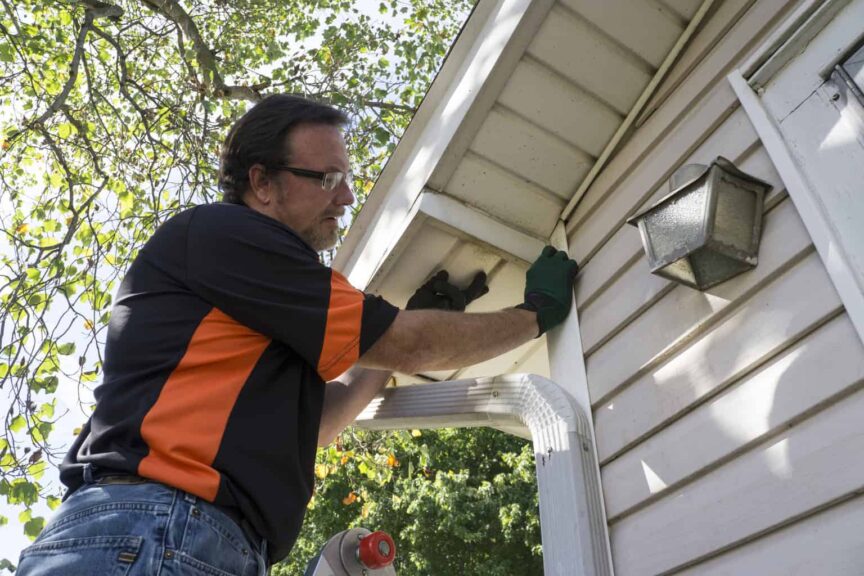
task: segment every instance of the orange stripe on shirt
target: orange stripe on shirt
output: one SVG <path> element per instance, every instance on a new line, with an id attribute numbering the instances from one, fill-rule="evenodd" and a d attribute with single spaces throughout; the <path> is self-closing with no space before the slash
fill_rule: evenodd
<path id="1" fill-rule="evenodd" d="M 193 335 L 185 354 L 164 385 L 156 402 L 144 417 L 141 428 L 142 437 L 149 447 L 149 454 L 139 463 L 138 474 L 181 489 L 211 501 L 215 499 L 219 485 L 219 474 L 212 466 L 222 439 L 228 419 L 238 396 L 254 367 L 271 340 L 238 323 L 227 315 L 214 308 L 202 321 Z"/>
<path id="2" fill-rule="evenodd" d="M 345 277 L 333 269 L 331 277 L 331 286 L 324 340 L 317 368 L 319 375 L 325 380 L 332 380 L 350 368 L 359 358 L 360 339 L 364 294 L 349 284 Z"/>

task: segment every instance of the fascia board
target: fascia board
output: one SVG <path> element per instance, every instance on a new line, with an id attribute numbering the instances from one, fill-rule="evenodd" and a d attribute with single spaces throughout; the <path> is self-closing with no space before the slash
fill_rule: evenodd
<path id="1" fill-rule="evenodd" d="M 456 236 L 466 238 L 473 242 L 487 246 L 509 261 L 518 260 L 528 264 L 534 261 L 545 245 L 543 240 L 514 228 L 479 209 L 447 195 L 424 189 L 405 218 L 406 222 L 399 234 L 392 237 L 383 257 L 368 280 L 365 289 L 377 292 L 386 280 L 388 273 L 402 258 L 405 247 L 410 244 L 413 234 L 430 221 Z"/>
<path id="2" fill-rule="evenodd" d="M 477 208 L 468 205 L 452 197 L 443 194 L 426 191 L 421 195 L 419 209 L 423 214 L 457 230 L 461 231 L 479 241 L 527 263 L 533 262 L 546 244 L 541 239 L 518 230 Z"/>
<path id="3" fill-rule="evenodd" d="M 355 287 L 365 288 L 394 245 L 393 240 L 404 234 L 411 222 L 409 216 L 427 181 L 444 155 L 492 74 L 510 74 L 510 68 L 497 66 L 515 33 L 522 27 L 537 27 L 553 2 L 546 0 L 481 0 L 454 49 L 388 164 L 338 252 L 332 265 L 344 274 Z"/>

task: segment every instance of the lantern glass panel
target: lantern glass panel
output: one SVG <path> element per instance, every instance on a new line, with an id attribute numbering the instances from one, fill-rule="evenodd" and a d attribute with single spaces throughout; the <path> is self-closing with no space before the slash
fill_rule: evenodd
<path id="1" fill-rule="evenodd" d="M 762 196 L 754 190 L 752 185 L 748 186 L 730 178 L 721 175 L 719 181 L 722 188 L 717 195 L 717 205 L 714 220 L 714 229 L 712 237 L 717 242 L 741 252 L 743 257 L 754 251 L 754 229 L 757 212 L 757 202 L 762 200 Z"/>
<path id="2" fill-rule="evenodd" d="M 655 261 L 667 261 L 676 254 L 681 254 L 696 247 L 704 242 L 705 214 L 708 207 L 708 193 L 703 181 L 701 186 L 692 190 L 681 196 L 669 200 L 662 210 L 653 211 L 645 215 L 644 224 L 651 241 L 651 246 Z"/>

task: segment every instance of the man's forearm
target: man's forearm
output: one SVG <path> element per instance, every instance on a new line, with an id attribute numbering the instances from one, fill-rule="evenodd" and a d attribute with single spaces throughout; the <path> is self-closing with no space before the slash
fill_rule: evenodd
<path id="1" fill-rule="evenodd" d="M 536 337 L 539 328 L 534 312 L 518 309 L 507 309 L 498 312 L 488 313 L 464 313 L 429 310 L 401 311 L 388 331 L 360 360 L 359 364 L 363 366 L 388 369 L 411 373 L 426 370 L 455 369 L 475 364 L 500 355 Z"/>
<path id="2" fill-rule="evenodd" d="M 386 384 L 394 369 L 410 374 L 418 371 L 458 368 L 482 362 L 515 348 L 537 336 L 538 328 L 535 314 L 526 310 L 508 309 L 497 312 L 478 314 L 429 310 L 401 311 L 391 327 L 352 369 L 336 380 L 326 384 L 325 398 L 319 430 L 319 446 L 326 446 L 354 419 Z"/>
<path id="3" fill-rule="evenodd" d="M 355 366 L 338 379 L 327 383 L 325 390 L 325 399 L 319 429 L 318 446 L 327 446 L 346 426 L 350 424 L 380 390 L 384 388 L 391 375 L 391 370 L 379 370 Z"/>

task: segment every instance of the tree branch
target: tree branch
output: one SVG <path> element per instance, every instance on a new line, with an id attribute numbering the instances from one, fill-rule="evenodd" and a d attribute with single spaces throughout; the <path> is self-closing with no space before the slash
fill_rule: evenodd
<path id="1" fill-rule="evenodd" d="M 205 42 L 195 22 L 176 0 L 141 0 L 144 4 L 176 24 L 180 27 L 185 35 L 192 43 L 194 47 L 197 61 L 202 72 L 202 83 L 205 91 L 212 91 L 214 96 L 230 99 L 242 99 L 257 102 L 263 98 L 258 91 L 269 86 L 269 82 L 259 84 L 251 86 L 227 85 L 219 71 L 219 67 L 213 52 Z"/>
<path id="2" fill-rule="evenodd" d="M 410 106 L 387 102 L 367 101 L 361 101 L 362 104 L 369 107 L 412 114 L 416 113 L 416 108 Z"/>
<path id="3" fill-rule="evenodd" d="M 80 63 L 84 52 L 84 45 L 88 34 L 94 27 L 93 22 L 99 18 L 119 19 L 123 15 L 123 11 L 120 7 L 93 0 L 84 0 L 80 3 L 85 6 L 85 19 L 77 36 L 74 53 L 70 64 L 68 78 L 62 90 L 42 115 L 27 124 L 28 128 L 42 125 L 62 108 L 77 80 Z M 10 137 L 11 141 L 18 133 Z M 22 129 L 19 133 L 25 131 Z"/>

